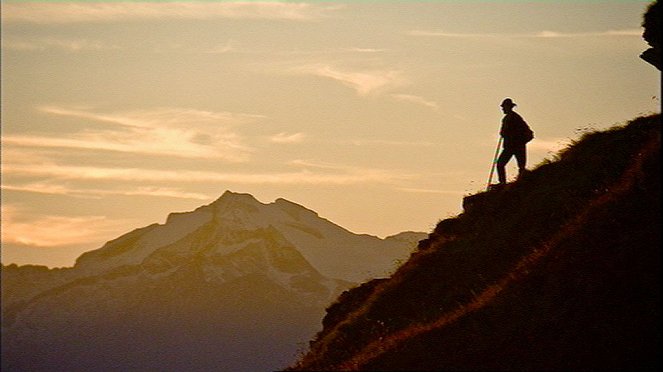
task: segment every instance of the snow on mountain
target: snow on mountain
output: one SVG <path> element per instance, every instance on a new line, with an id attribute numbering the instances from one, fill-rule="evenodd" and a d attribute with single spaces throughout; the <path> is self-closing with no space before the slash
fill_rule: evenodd
<path id="1" fill-rule="evenodd" d="M 214 229 L 216 240 L 214 250 L 217 255 L 228 254 L 251 242 L 247 241 L 233 241 L 231 245 L 224 243 L 227 237 L 240 231 L 251 232 L 271 227 L 280 233 L 304 258 L 324 276 L 358 282 L 377 276 L 386 275 L 394 266 L 395 261 L 406 257 L 415 245 L 417 238 L 403 239 L 392 238 L 383 239 L 373 236 L 355 234 L 321 217 L 316 212 L 282 198 L 265 205 L 250 195 L 226 191 L 217 201 L 190 212 L 170 214 L 165 224 L 156 224 L 135 230 L 108 243 L 100 249 L 83 254 L 76 262 L 75 269 L 82 273 L 96 273 L 111 270 L 120 266 L 140 264 L 159 249 L 178 243 L 188 236 L 205 229 Z M 179 249 L 212 249 L 199 244 Z M 416 237 L 423 238 L 424 233 L 411 233 Z"/>
<path id="2" fill-rule="evenodd" d="M 132 231 L 80 256 L 73 268 L 50 270 L 44 267 L 2 266 L 2 366 L 8 370 L 166 370 L 268 371 L 283 367 L 292 360 L 300 344 L 310 339 L 319 326 L 324 310 L 343 290 L 368 277 L 382 275 L 393 268 L 395 261 L 406 257 L 425 233 L 404 233 L 385 239 L 351 233 L 303 206 L 281 199 L 265 205 L 250 195 L 226 192 L 218 200 L 190 212 L 170 214 L 164 224 L 154 224 Z"/>

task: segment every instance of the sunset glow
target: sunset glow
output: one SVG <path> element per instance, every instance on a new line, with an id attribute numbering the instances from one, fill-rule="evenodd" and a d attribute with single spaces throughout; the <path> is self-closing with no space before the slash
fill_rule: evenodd
<path id="1" fill-rule="evenodd" d="M 528 168 L 532 168 L 578 137 L 584 130 L 603 129 L 642 114 L 660 111 L 660 72 L 637 56 L 647 48 L 640 23 L 648 1 L 243 1 L 121 2 L 81 1 L 2 1 L 2 263 L 72 266 L 76 257 L 130 230 L 163 221 L 170 212 L 189 211 L 214 201 L 226 190 L 249 193 L 265 203 L 285 197 L 354 232 L 385 236 L 408 230 L 428 232 L 441 219 L 460 213 L 462 197 L 485 188 L 502 116 L 499 103 L 508 96 L 536 134 L 529 147 Z"/>

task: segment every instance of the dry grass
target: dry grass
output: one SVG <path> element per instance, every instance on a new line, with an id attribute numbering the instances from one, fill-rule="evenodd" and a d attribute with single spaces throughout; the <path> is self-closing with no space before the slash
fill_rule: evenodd
<path id="1" fill-rule="evenodd" d="M 378 361 L 387 356 L 393 361 L 412 341 L 458 323 L 476 313 L 482 313 L 508 291 L 535 273 L 549 256 L 564 257 L 562 246 L 576 234 L 587 234 L 583 226 L 592 223 L 601 210 L 611 210 L 609 206 L 629 197 L 629 193 L 642 188 L 656 190 L 656 185 L 644 187 L 642 182 L 657 182 L 660 187 L 660 179 L 644 173 L 643 167 L 660 148 L 660 115 L 636 119 L 625 126 L 602 132 L 586 133 L 581 140 L 559 154 L 556 161 L 543 164 L 504 192 L 488 192 L 482 205 L 455 218 L 442 221 L 421 248 L 388 279 L 370 288 L 370 292 L 351 303 L 342 304 L 346 310 L 312 342 L 311 349 L 292 369 L 309 370 L 354 370 L 386 367 Z M 401 359 L 416 359 L 416 354 Z M 636 210 L 625 214 L 638 215 Z M 515 318 L 525 314 L 510 314 Z"/>

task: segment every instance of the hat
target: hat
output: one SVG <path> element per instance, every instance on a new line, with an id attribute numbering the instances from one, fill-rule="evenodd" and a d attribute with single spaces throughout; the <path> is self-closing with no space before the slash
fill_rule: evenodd
<path id="1" fill-rule="evenodd" d="M 511 98 L 507 98 L 503 100 L 500 106 L 503 107 L 512 107 L 517 106 L 512 100 Z"/>

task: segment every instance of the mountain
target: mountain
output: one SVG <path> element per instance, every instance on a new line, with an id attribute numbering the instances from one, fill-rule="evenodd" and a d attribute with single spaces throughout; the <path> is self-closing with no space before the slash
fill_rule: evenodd
<path id="1" fill-rule="evenodd" d="M 373 277 L 383 275 L 393 268 L 393 261 L 404 254 L 403 240 L 396 236 L 384 239 L 368 235 L 357 235 L 321 217 L 315 212 L 284 199 L 279 199 L 269 204 L 263 204 L 248 194 L 233 193 L 228 191 L 212 204 L 201 207 L 192 212 L 171 214 L 164 225 L 155 224 L 134 231 L 110 242 L 100 249 L 83 254 L 76 262 L 75 268 L 82 272 L 100 273 L 123 265 L 135 265 L 147 260 L 155 265 L 157 260 L 164 260 L 163 254 L 177 255 L 177 249 L 186 253 L 204 249 L 208 256 L 222 256 L 241 248 L 241 244 L 251 244 L 251 231 L 270 229 L 297 248 L 304 258 L 323 275 L 353 281 L 360 281 Z M 187 237 L 191 241 L 178 244 L 178 248 L 160 249 Z M 248 231 L 246 238 L 240 237 L 229 243 L 236 231 Z M 203 241 L 192 240 L 207 229 L 208 239 Z M 413 233 L 415 237 L 422 238 L 422 233 Z M 411 247 L 406 245 L 405 252 Z"/>
<path id="2" fill-rule="evenodd" d="M 217 201 L 190 212 L 170 214 L 164 224 L 155 224 L 134 230 L 80 256 L 72 268 L 49 269 L 42 266 L 2 266 L 2 370 L 188 370 L 267 371 L 288 365 L 302 342 L 314 335 L 327 305 L 340 293 L 357 282 L 382 275 L 392 269 L 396 260 L 406 257 L 426 234 L 407 232 L 384 239 L 351 233 L 302 206 L 283 199 L 265 205 L 248 194 L 225 192 Z"/>
<path id="3" fill-rule="evenodd" d="M 661 130 L 660 114 L 640 118 L 605 131 L 588 133 L 575 143 L 504 189 L 480 193 L 464 198 L 464 213 L 440 222 L 409 260 L 390 277 L 370 281 L 343 293 L 327 311 L 323 329 L 311 343 L 310 349 L 290 370 L 649 370 L 660 370 L 661 366 L 661 213 L 660 152 Z"/>

